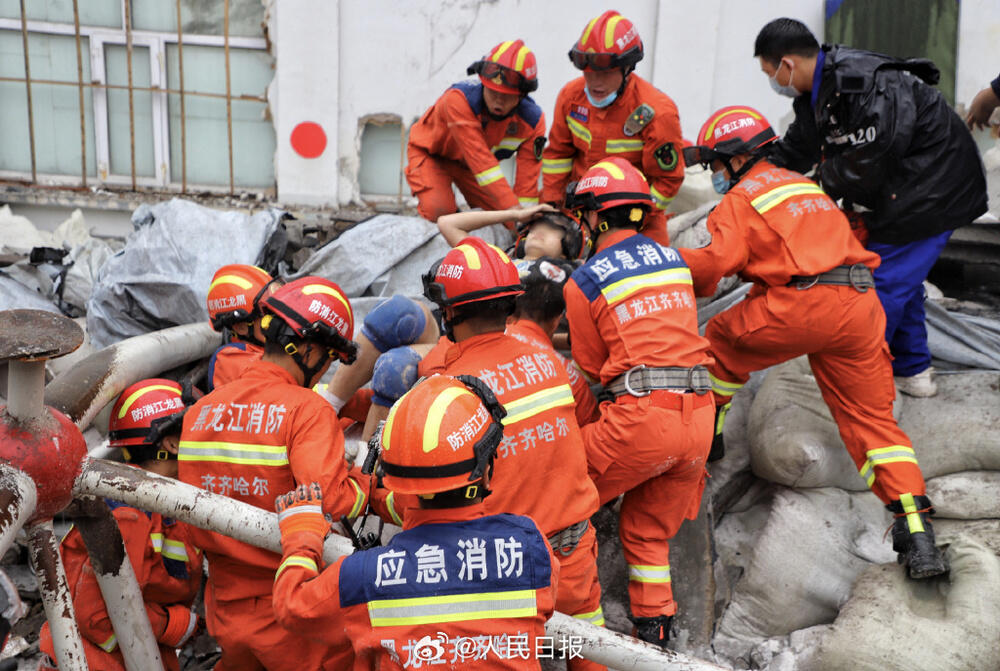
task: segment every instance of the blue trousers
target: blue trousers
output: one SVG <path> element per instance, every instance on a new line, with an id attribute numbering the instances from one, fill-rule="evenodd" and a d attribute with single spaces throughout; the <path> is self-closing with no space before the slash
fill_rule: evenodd
<path id="1" fill-rule="evenodd" d="M 925 297 L 922 284 L 953 232 L 947 231 L 932 237 L 900 245 L 870 242 L 867 249 L 880 255 L 882 263 L 874 272 L 876 289 L 886 315 L 886 332 L 885 337 L 894 360 L 892 364 L 894 375 L 908 377 L 921 372 L 930 366 L 931 357 L 927 342 L 924 303 Z"/>

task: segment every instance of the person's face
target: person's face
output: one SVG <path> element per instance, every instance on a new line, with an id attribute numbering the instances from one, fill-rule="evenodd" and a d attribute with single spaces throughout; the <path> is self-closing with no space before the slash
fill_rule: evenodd
<path id="1" fill-rule="evenodd" d="M 543 221 L 536 221 L 530 225 L 525 240 L 524 248 L 525 252 L 525 259 L 534 259 L 542 257 L 563 258 L 562 242 L 564 234 L 562 229 Z"/>
<path id="2" fill-rule="evenodd" d="M 586 69 L 583 73 L 587 88 L 593 98 L 600 100 L 604 98 L 618 90 L 622 83 L 624 76 L 620 68 L 612 68 L 614 69 L 595 71 Z"/>
<path id="3" fill-rule="evenodd" d="M 498 92 L 483 85 L 483 90 L 484 100 L 490 113 L 499 117 L 506 116 L 516 107 L 520 100 L 520 96 L 516 94 Z"/>
<path id="4" fill-rule="evenodd" d="M 310 380 L 306 380 L 304 386 L 311 388 L 320 381 L 323 375 L 327 372 L 333 361 L 333 357 L 331 357 L 327 348 L 315 343 L 309 343 L 305 344 L 306 352 L 304 357 L 306 366 L 311 368 L 323 362 L 321 367 L 313 376 Z"/>

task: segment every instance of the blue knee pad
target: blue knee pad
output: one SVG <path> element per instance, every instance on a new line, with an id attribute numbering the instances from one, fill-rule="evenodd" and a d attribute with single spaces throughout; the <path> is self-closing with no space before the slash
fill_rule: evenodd
<path id="1" fill-rule="evenodd" d="M 375 363 L 372 380 L 373 397 L 371 402 L 384 407 L 390 407 L 415 384 L 419 376 L 418 371 L 418 365 L 422 358 L 412 347 L 405 346 L 392 349 L 380 356 Z"/>
<path id="2" fill-rule="evenodd" d="M 396 295 L 378 305 L 365 317 L 361 331 L 363 335 L 369 339 L 379 352 L 384 353 L 396 347 L 413 343 L 423 331 L 426 325 L 426 315 L 418 303 L 411 299 L 401 295 Z"/>

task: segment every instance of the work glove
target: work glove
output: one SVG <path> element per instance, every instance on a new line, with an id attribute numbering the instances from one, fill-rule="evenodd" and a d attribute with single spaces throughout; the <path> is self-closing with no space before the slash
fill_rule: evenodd
<path id="1" fill-rule="evenodd" d="M 162 634 L 158 638 L 158 642 L 173 648 L 182 647 L 185 642 L 190 639 L 197 629 L 198 618 L 194 610 L 181 604 L 164 607 L 167 613 L 167 623 Z"/>
<path id="2" fill-rule="evenodd" d="M 283 495 L 276 497 L 275 508 L 278 514 L 283 550 L 293 544 L 298 545 L 304 542 L 311 545 L 317 542 L 320 546 L 332 528 L 322 512 L 322 492 L 319 484 L 315 482 L 308 485 L 303 484 Z"/>

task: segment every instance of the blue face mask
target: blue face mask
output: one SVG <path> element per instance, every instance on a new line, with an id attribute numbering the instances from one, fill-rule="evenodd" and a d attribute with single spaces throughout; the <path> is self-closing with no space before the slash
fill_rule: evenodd
<path id="1" fill-rule="evenodd" d="M 781 63 L 780 64 L 773 77 L 769 77 L 769 84 L 774 91 L 780 95 L 792 98 L 796 98 L 800 94 L 798 90 L 791 85 L 791 66 L 789 66 L 789 85 L 781 85 L 777 80 L 777 76 Z"/>
<path id="2" fill-rule="evenodd" d="M 725 194 L 731 187 L 730 181 L 727 177 L 725 171 L 712 172 L 712 184 L 715 191 L 720 194 Z"/>
<path id="3" fill-rule="evenodd" d="M 585 93 L 589 102 L 594 106 L 598 108 L 605 108 L 612 104 L 618 98 L 618 91 L 615 91 L 604 98 L 600 100 L 593 98 L 589 90 L 585 86 Z"/>

